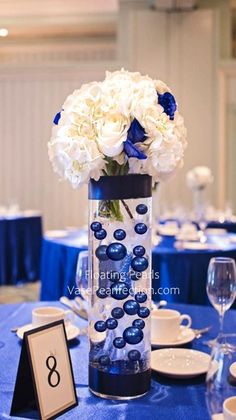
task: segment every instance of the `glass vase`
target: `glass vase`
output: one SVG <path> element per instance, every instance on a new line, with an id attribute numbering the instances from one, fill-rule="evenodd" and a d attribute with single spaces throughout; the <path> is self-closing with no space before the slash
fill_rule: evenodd
<path id="1" fill-rule="evenodd" d="M 91 391 L 100 397 L 116 399 L 127 399 L 136 398 L 145 394 L 149 390 L 151 377 L 150 364 L 150 353 L 151 349 L 150 336 L 151 266 L 151 207 L 152 181 L 150 176 L 133 174 L 121 176 L 104 176 L 97 181 L 91 180 L 89 187 L 90 219 L 89 225 L 89 286 L 90 296 L 89 329 L 90 350 L 89 355 L 89 386 Z"/>

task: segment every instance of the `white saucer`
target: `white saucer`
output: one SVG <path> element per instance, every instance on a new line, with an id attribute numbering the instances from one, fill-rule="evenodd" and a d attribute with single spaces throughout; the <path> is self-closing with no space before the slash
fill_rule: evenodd
<path id="1" fill-rule="evenodd" d="M 66 330 L 67 340 L 69 341 L 75 339 L 80 333 L 80 329 L 76 326 L 74 325 L 70 322 L 66 322 L 65 326 Z M 24 332 L 31 330 L 35 328 L 32 324 L 28 324 L 18 328 L 16 335 L 22 340 L 23 338 Z"/>
<path id="2" fill-rule="evenodd" d="M 223 413 L 218 413 L 220 414 L 216 414 L 212 415 L 212 418 L 210 419 L 215 420 L 224 420 L 224 418 Z"/>
<path id="3" fill-rule="evenodd" d="M 195 339 L 195 335 L 192 329 L 184 326 L 181 326 L 180 329 L 180 333 L 178 337 L 174 340 L 173 341 L 163 340 L 157 340 L 151 339 L 151 345 L 154 347 L 174 347 L 182 345 L 189 343 Z"/>
<path id="4" fill-rule="evenodd" d="M 151 352 L 151 368 L 157 372 L 169 377 L 178 378 L 191 378 L 199 375 L 204 374 L 208 371 L 210 360 L 210 355 L 199 351 L 187 349 L 179 348 L 171 348 L 167 349 L 162 349 Z"/>

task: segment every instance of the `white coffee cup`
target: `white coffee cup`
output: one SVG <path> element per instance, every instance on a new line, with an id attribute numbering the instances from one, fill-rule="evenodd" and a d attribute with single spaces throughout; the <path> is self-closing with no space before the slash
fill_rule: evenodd
<path id="1" fill-rule="evenodd" d="M 223 406 L 223 412 L 224 420 L 236 420 L 236 396 L 234 397 L 235 396 L 228 398 L 224 401 Z"/>
<path id="2" fill-rule="evenodd" d="M 69 321 L 73 322 L 74 318 L 74 315 L 72 311 L 68 310 L 64 311 L 62 308 L 46 306 L 45 307 L 41 307 L 33 309 L 32 312 L 32 324 L 35 328 L 36 327 L 42 326 L 59 320 Z"/>
<path id="3" fill-rule="evenodd" d="M 152 311 L 151 316 L 151 337 L 153 341 L 167 342 L 171 342 L 177 339 L 180 332 L 180 327 L 183 320 L 187 320 L 186 327 L 190 327 L 192 323 L 191 317 L 186 314 L 181 315 L 178 311 L 174 310 L 166 309 L 158 309 Z"/>

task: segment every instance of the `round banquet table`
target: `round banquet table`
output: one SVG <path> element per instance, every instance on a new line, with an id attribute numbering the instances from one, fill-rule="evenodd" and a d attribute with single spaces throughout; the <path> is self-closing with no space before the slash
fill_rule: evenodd
<path id="1" fill-rule="evenodd" d="M 162 239 L 158 246 L 153 248 L 152 257 L 153 279 L 152 283 L 153 291 L 153 300 L 165 299 L 169 302 L 176 302 L 200 304 L 209 304 L 206 293 L 206 285 L 207 269 L 210 259 L 215 256 L 227 256 L 236 259 L 236 243 L 230 243 L 229 239 L 232 238 L 236 239 L 236 235 L 230 234 L 226 235 L 216 236 L 212 237 L 211 249 L 201 250 L 189 250 L 185 249 L 179 250 L 174 246 L 174 239 L 166 237 Z M 57 300 L 62 296 L 75 297 L 76 289 L 75 279 L 77 259 L 80 251 L 86 249 L 87 235 L 85 231 L 69 232 L 65 237 L 54 239 L 45 237 L 43 241 L 41 265 L 41 300 Z"/>
<path id="2" fill-rule="evenodd" d="M 40 260 L 42 236 L 42 220 L 41 216 L 33 216 L 31 217 L 21 217 L 0 219 L 0 285 L 10 284 L 14 285 L 18 283 L 38 280 L 40 273 Z"/>
<path id="3" fill-rule="evenodd" d="M 69 344 L 75 380 L 76 390 L 79 401 L 79 406 L 62 416 L 63 420 L 80 418 L 84 420 L 96 419 L 103 420 L 113 418 L 125 420 L 132 418 L 136 419 L 181 420 L 188 417 L 192 420 L 209 420 L 205 400 L 205 375 L 189 380 L 168 379 L 152 372 L 152 380 L 151 391 L 145 396 L 139 399 L 128 402 L 105 400 L 97 398 L 88 391 L 88 373 L 87 369 L 88 357 L 88 341 L 86 336 L 82 336 Z M 9 414 L 16 376 L 21 347 L 21 343 L 15 334 L 10 331 L 11 327 L 20 326 L 30 322 L 32 309 L 37 306 L 42 306 L 43 302 L 38 303 L 25 303 L 6 305 L 0 305 L 0 328 L 1 332 L 0 343 L 0 419 L 10 419 Z M 195 339 L 189 346 L 195 349 L 209 353 L 209 348 L 202 343 L 217 336 L 218 328 L 217 315 L 213 308 L 192 305 L 170 304 L 169 307 L 178 310 L 182 313 L 188 313 L 192 318 L 194 328 L 202 328 L 211 324 L 213 328 L 199 339 Z M 236 321 L 236 311 L 230 310 L 225 317 L 225 332 L 234 332 Z M 76 323 L 82 328 L 86 326 L 86 321 L 77 318 Z M 43 305 L 62 306 L 57 302 L 48 302 Z M 30 419 L 37 418 L 34 413 L 30 413 L 26 416 Z M 18 417 L 10 417 L 17 419 Z"/>

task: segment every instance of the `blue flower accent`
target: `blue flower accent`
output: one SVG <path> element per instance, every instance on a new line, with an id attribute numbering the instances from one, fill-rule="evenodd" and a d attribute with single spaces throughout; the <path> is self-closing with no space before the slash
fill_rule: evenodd
<path id="1" fill-rule="evenodd" d="M 147 156 L 134 145 L 132 143 L 130 140 L 126 140 L 124 143 L 124 150 L 126 154 L 129 158 L 132 157 L 138 158 L 138 159 L 142 160 L 147 158 Z"/>
<path id="2" fill-rule="evenodd" d="M 129 158 L 132 157 L 138 158 L 140 160 L 148 158 L 147 157 L 142 151 L 141 152 L 135 144 L 144 141 L 146 137 L 146 134 L 144 129 L 138 121 L 139 120 L 135 119 L 132 122 L 130 127 L 128 131 L 127 139 L 124 143 L 124 150 L 126 154 Z"/>
<path id="3" fill-rule="evenodd" d="M 55 125 L 58 125 L 59 121 L 61 117 L 61 112 L 58 112 L 55 116 L 53 122 Z"/>
<path id="4" fill-rule="evenodd" d="M 134 119 L 131 124 L 130 129 L 129 127 L 128 133 L 127 140 L 130 140 L 133 144 L 144 141 L 146 137 L 146 134 L 144 129 L 141 125 L 137 119 Z"/>
<path id="5" fill-rule="evenodd" d="M 170 117 L 170 120 L 174 120 L 174 114 L 177 108 L 176 103 L 174 96 L 170 93 L 168 92 L 163 93 L 165 94 L 158 94 L 158 103 L 164 108 L 164 112 Z"/>

